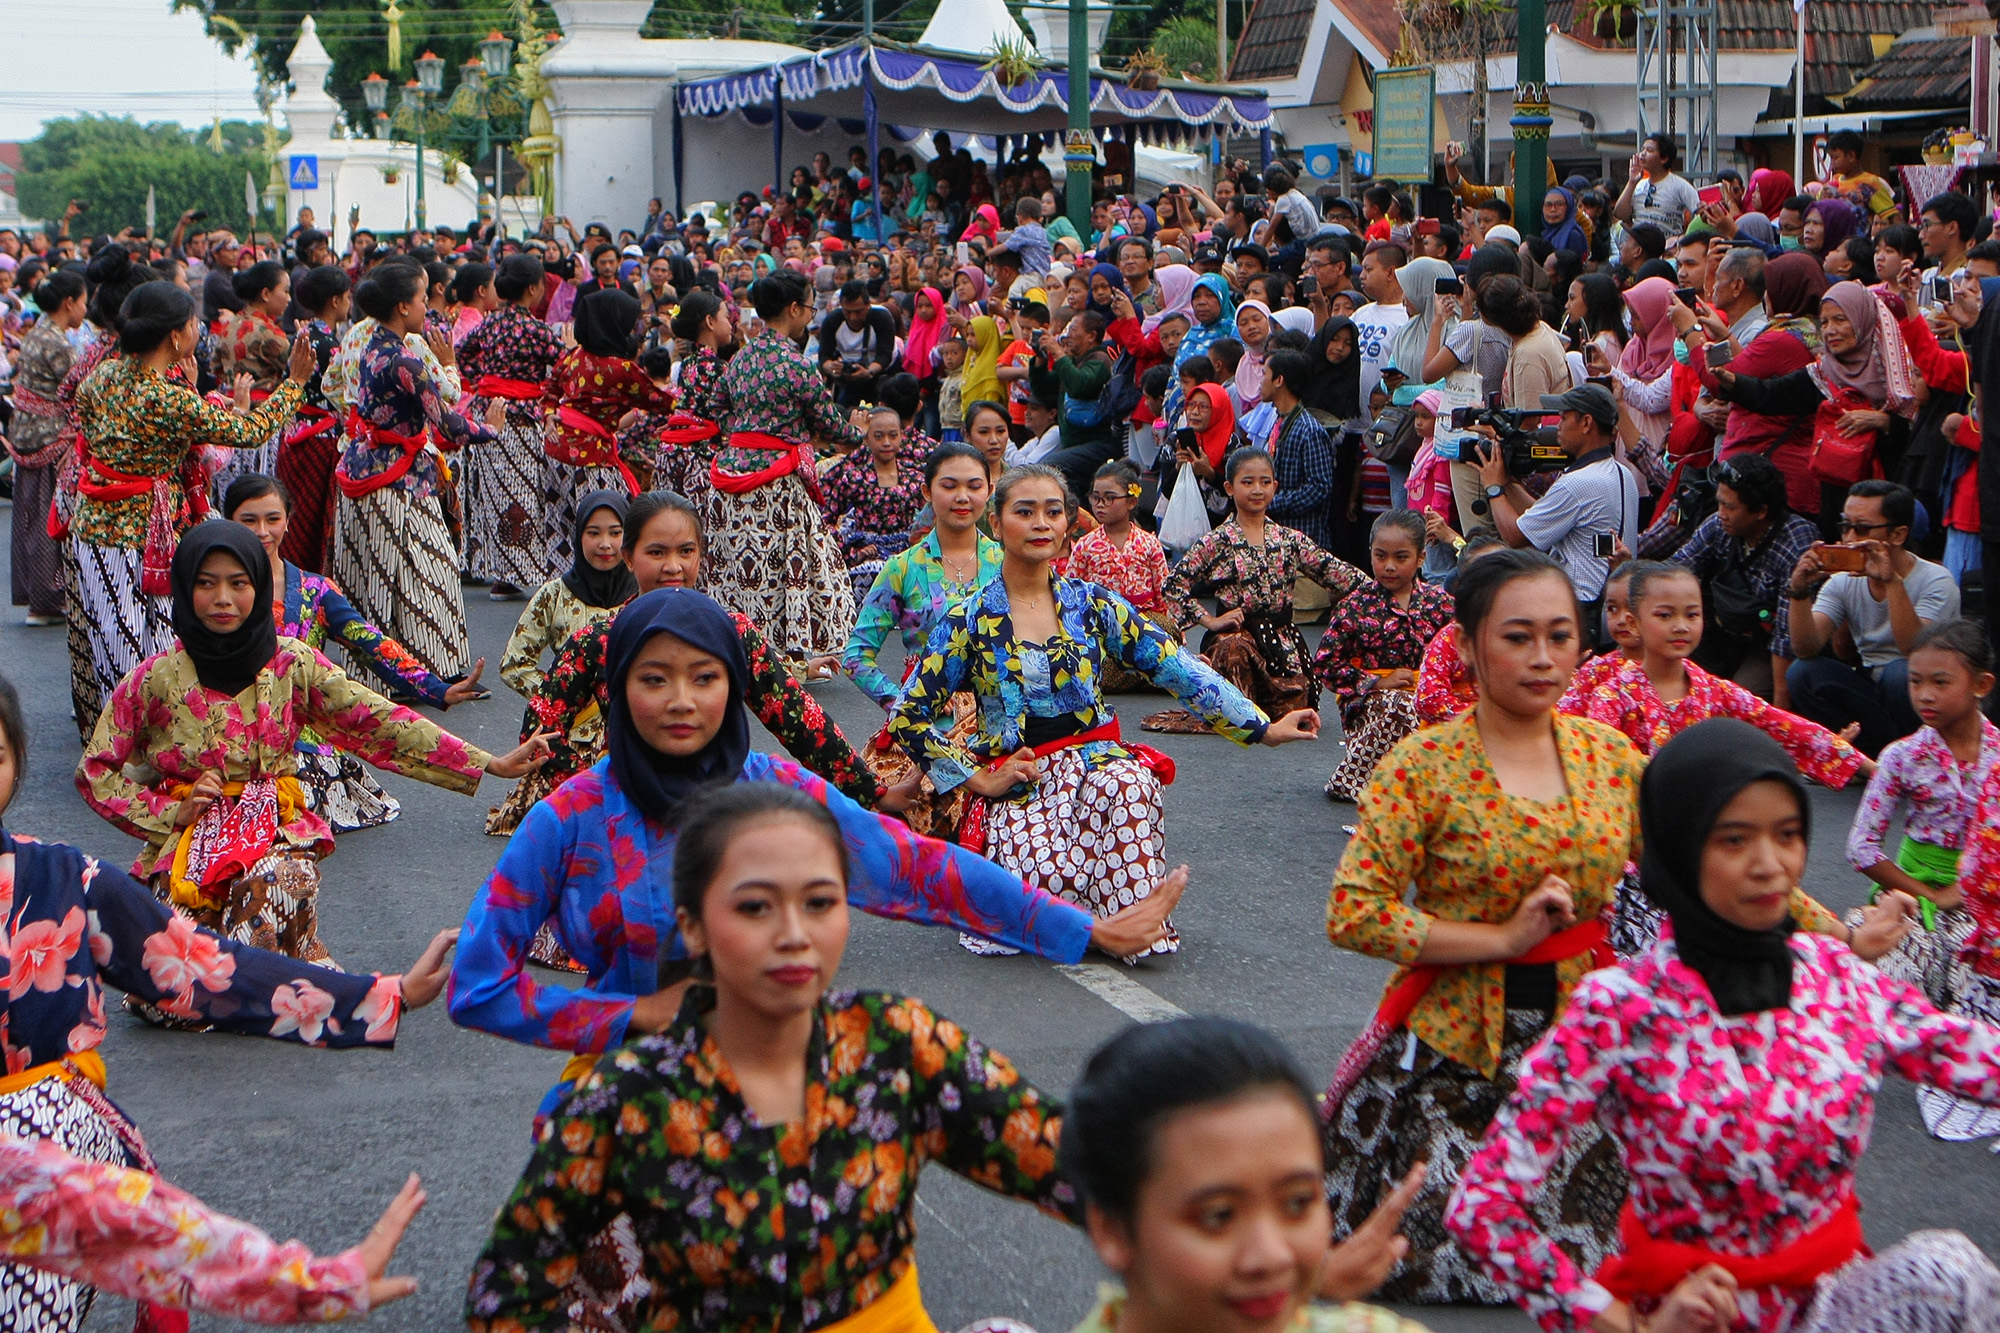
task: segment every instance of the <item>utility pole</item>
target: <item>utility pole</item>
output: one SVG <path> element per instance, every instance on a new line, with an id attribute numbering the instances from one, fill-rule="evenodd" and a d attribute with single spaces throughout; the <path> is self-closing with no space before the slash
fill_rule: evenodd
<path id="1" fill-rule="evenodd" d="M 1090 238 L 1095 147 L 1091 133 L 1090 66 L 1087 0 L 1068 0 L 1068 127 L 1065 146 L 1065 213 L 1080 237 Z"/>
<path id="2" fill-rule="evenodd" d="M 1520 0 L 1517 9 L 1517 92 L 1511 124 L 1515 147 L 1514 200 L 1514 223 L 1524 236 L 1540 235 L 1542 230 L 1541 201 L 1547 189 L 1547 152 L 1552 118 L 1546 79 L 1546 43 L 1547 29 L 1545 0 Z"/>

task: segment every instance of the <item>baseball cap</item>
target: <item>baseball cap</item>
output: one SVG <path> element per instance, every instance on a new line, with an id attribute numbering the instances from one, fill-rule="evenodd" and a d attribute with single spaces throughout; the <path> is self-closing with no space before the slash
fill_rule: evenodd
<path id="1" fill-rule="evenodd" d="M 1591 416 L 1602 426 L 1608 429 L 1617 427 L 1619 414 L 1617 402 L 1609 391 L 1600 385 L 1584 384 L 1559 395 L 1540 395 L 1540 406 L 1546 411 L 1579 411 Z"/>
<path id="2" fill-rule="evenodd" d="M 1210 263 L 1221 264 L 1224 259 L 1223 247 L 1213 242 L 1204 242 L 1195 247 L 1192 257 L 1194 263 Z"/>
<path id="3" fill-rule="evenodd" d="M 628 244 L 621 250 L 621 256 L 627 258 L 639 258 L 643 256 L 644 252 L 640 246 L 636 244 Z"/>

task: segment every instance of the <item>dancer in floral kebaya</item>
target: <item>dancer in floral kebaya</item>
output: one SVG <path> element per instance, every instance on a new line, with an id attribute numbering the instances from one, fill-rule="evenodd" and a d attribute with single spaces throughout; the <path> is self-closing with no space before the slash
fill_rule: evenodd
<path id="1" fill-rule="evenodd" d="M 556 329 L 533 313 L 546 292 L 547 279 L 540 258 L 522 253 L 503 260 L 493 283 L 501 305 L 466 336 L 457 351 L 472 399 L 467 408 L 477 416 L 493 401 L 505 402 L 504 419 L 493 442 L 476 449 L 466 503 L 467 543 L 471 576 L 492 582 L 496 597 L 528 593 L 550 575 L 542 526 L 542 486 L 545 398 L 549 377 L 563 348 Z"/>

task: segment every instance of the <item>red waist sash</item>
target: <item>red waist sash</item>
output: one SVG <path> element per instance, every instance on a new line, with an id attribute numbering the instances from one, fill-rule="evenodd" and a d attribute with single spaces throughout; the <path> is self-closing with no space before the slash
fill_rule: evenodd
<path id="1" fill-rule="evenodd" d="M 729 437 L 729 447 L 777 454 L 774 462 L 754 472 L 745 474 L 726 471 L 719 458 L 710 462 L 711 482 L 717 490 L 730 494 L 745 494 L 794 473 L 799 474 L 816 505 L 822 501 L 811 441 L 792 442 L 773 435 L 751 431 L 735 431 Z"/>
<path id="2" fill-rule="evenodd" d="M 1091 729 L 1055 739 L 1033 747 L 1033 753 L 1038 760 L 1065 749 L 1100 742 L 1118 743 L 1156 775 L 1163 786 L 1172 785 L 1176 777 L 1176 767 L 1171 757 L 1149 745 L 1123 742 L 1119 721 L 1115 716 L 1107 722 Z M 986 844 L 986 800 L 968 801 L 959 829 L 959 844 L 976 854 L 984 855 Z M 987 764 L 988 769 L 996 768 L 1010 756 L 1002 756 Z"/>
<path id="3" fill-rule="evenodd" d="M 30 415 L 51 418 L 61 417 L 61 405 L 54 400 L 40 395 L 22 385 L 17 384 L 14 388 L 12 399 L 15 408 Z"/>
<path id="4" fill-rule="evenodd" d="M 720 433 L 717 422 L 685 413 L 676 412 L 669 417 L 667 425 L 659 431 L 658 438 L 666 445 L 682 446 L 710 439 Z"/>
<path id="5" fill-rule="evenodd" d="M 416 436 L 403 435 L 370 424 L 355 411 L 350 410 L 347 421 L 347 432 L 350 439 L 376 447 L 396 446 L 402 449 L 402 456 L 382 472 L 366 478 L 356 479 L 348 475 L 345 459 L 334 471 L 334 479 L 344 495 L 351 499 L 358 499 L 400 481 L 409 471 L 415 459 L 430 441 L 429 429 Z"/>
<path id="6" fill-rule="evenodd" d="M 1714 1251 L 1699 1245 L 1664 1240 L 1648 1233 L 1628 1200 L 1620 1219 L 1621 1251 L 1607 1259 L 1595 1273 L 1595 1280 L 1628 1304 L 1640 1296 L 1665 1297 L 1684 1277 L 1712 1263 L 1729 1271 L 1741 1287 L 1811 1288 L 1819 1278 L 1858 1256 L 1867 1254 L 1857 1201 L 1850 1192 L 1830 1220 L 1787 1245 L 1763 1255 L 1743 1256 Z"/>
<path id="7" fill-rule="evenodd" d="M 150 498 L 147 530 L 142 544 L 141 591 L 152 596 L 171 596 L 170 566 L 178 538 L 174 500 L 169 477 L 125 473 L 86 453 L 76 487 L 81 495 L 97 503 L 117 503 L 146 496 Z M 207 518 L 207 476 L 195 458 L 189 459 L 193 471 L 186 489 L 193 521 Z M 53 535 L 55 513 L 52 505 L 50 527 Z"/>
<path id="8" fill-rule="evenodd" d="M 557 461 L 580 467 L 615 467 L 621 474 L 628 494 L 637 494 L 640 490 L 636 477 L 618 454 L 615 435 L 610 428 L 565 402 L 557 408 L 557 421 L 562 428 L 576 432 L 599 442 L 602 448 L 595 451 L 574 450 L 562 443 L 559 436 L 552 436 L 545 445 L 544 453 Z"/>
<path id="9" fill-rule="evenodd" d="M 307 442 L 338 428 L 339 420 L 332 412 L 309 405 L 300 405 L 294 423 L 285 432 L 281 441 L 281 446 L 293 446 Z"/>
<path id="10" fill-rule="evenodd" d="M 540 401 L 545 395 L 544 386 L 538 383 L 488 374 L 480 377 L 471 389 L 474 395 L 487 398 L 497 398 L 520 402 Z"/>

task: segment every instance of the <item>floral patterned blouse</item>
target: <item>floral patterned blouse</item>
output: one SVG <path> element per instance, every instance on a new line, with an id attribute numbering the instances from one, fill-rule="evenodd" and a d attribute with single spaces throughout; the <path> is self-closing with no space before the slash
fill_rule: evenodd
<path id="1" fill-rule="evenodd" d="M 1979 793 L 1976 813 L 1962 853 L 1959 869 L 1959 886 L 1964 896 L 1964 903 L 1975 924 L 1975 933 L 1966 946 L 1966 957 L 1976 971 L 1988 978 L 2000 978 L 2000 765 L 1989 771 Z"/>
<path id="2" fill-rule="evenodd" d="M 745 704 L 791 756 L 850 798 L 871 809 L 881 797 L 881 789 L 868 768 L 809 691 L 789 673 L 756 626 L 739 612 L 728 612 L 743 642 L 750 673 L 745 692 Z M 528 705 L 542 726 L 562 733 L 546 769 L 552 777 L 567 776 L 591 766 L 602 750 L 602 715 L 610 703 L 605 673 L 610 633 L 617 611 L 579 627 L 558 649 L 543 682 Z"/>
<path id="3" fill-rule="evenodd" d="M 444 708 L 448 683 L 430 671 L 414 654 L 363 617 L 330 577 L 301 570 L 296 565 L 284 565 L 285 589 L 283 601 L 274 607 L 279 633 L 322 653 L 330 638 L 336 639 L 352 660 L 366 667 L 393 690 L 404 690 L 434 707 Z"/>
<path id="4" fill-rule="evenodd" d="M 1052 590 L 1060 631 L 1043 644 L 1030 644 L 1015 633 L 1005 581 L 996 576 L 974 595 L 949 608 L 934 629 L 920 663 L 909 675 L 887 724 L 890 735 L 930 777 L 938 793 L 954 790 L 981 766 L 1022 748 L 1030 716 L 1067 722 L 1079 733 L 1116 720 L 1098 684 L 1107 658 L 1144 675 L 1223 735 L 1243 745 L 1261 740 L 1269 721 L 1261 710 L 1192 653 L 1186 651 L 1120 597 L 1096 585 L 1052 576 Z M 951 694 L 970 690 L 978 701 L 979 732 L 966 748 L 949 740 Z M 1116 743 L 1101 740 L 1079 748 L 1092 767 L 1130 754 Z M 1030 677 L 1023 662 L 1031 652 L 1047 666 Z"/>
<path id="5" fill-rule="evenodd" d="M 165 479 L 166 497 L 174 516 L 174 540 L 206 512 L 206 496 L 192 503 L 185 485 L 191 459 L 203 445 L 251 449 L 263 445 L 290 419 L 301 400 L 302 387 L 287 378 L 262 405 L 246 415 L 213 406 L 188 387 L 143 367 L 136 358 L 106 357 L 77 391 L 78 422 L 91 458 L 126 475 Z M 130 498 L 106 502 L 82 497 L 75 519 L 76 536 L 99 546 L 133 549 L 144 547 L 153 500 L 143 492 Z"/>
<path id="6" fill-rule="evenodd" d="M 1280 618 L 1289 625 L 1293 606 L 1293 586 L 1299 577 L 1310 578 L 1328 589 L 1337 604 L 1369 578 L 1363 572 L 1326 551 L 1297 531 L 1274 522 L 1266 522 L 1263 545 L 1252 544 L 1234 516 L 1199 539 L 1173 568 L 1164 586 L 1163 597 L 1184 632 L 1199 623 L 1198 595 L 1213 593 L 1220 612 L 1242 609 L 1250 616 Z M 1298 674 L 1307 668 L 1303 661 L 1278 674 Z"/>
<path id="7" fill-rule="evenodd" d="M 14 360 L 12 379 L 15 411 L 5 443 L 18 468 L 43 468 L 57 461 L 58 451 L 55 447 L 63 433 L 63 418 L 58 396 L 75 355 L 66 335 L 46 317 L 29 329 Z"/>
<path id="8" fill-rule="evenodd" d="M 1420 669 L 1430 641 L 1452 622 L 1453 600 L 1440 586 L 1419 579 L 1411 588 L 1407 605 L 1402 607 L 1380 583 L 1370 578 L 1341 600 L 1320 643 L 1313 665 L 1314 673 L 1333 689 L 1344 718 L 1355 719 L 1366 699 L 1371 670 Z"/>
<path id="9" fill-rule="evenodd" d="M 719 422 L 725 438 L 739 431 L 759 432 L 795 443 L 817 438 L 859 449 L 863 438 L 834 400 L 824 378 L 809 357 L 781 334 L 768 330 L 751 339 L 729 361 L 703 402 L 708 409 L 700 414 Z M 722 446 L 716 459 L 724 471 L 747 474 L 759 471 L 773 462 L 770 452 Z"/>
<path id="10" fill-rule="evenodd" d="M 475 1333 L 563 1325 L 564 1289 L 587 1242 L 621 1213 L 631 1218 L 653 1292 L 641 1316 L 648 1329 L 701 1328 L 725 1333 L 819 1328 L 852 1316 L 882 1296 L 914 1264 L 917 1179 L 931 1159 L 987 1189 L 1062 1217 L 1077 1210 L 1073 1191 L 1055 1167 L 1059 1111 L 1007 1060 L 916 1000 L 883 992 L 831 992 L 822 999 L 809 1045 L 806 1114 L 803 1120 L 766 1126 L 747 1105 L 734 1074 L 701 1020 L 714 992 L 695 987 L 670 1028 L 624 1046 L 599 1063 L 549 1122 L 475 1265 L 465 1313 Z"/>
<path id="11" fill-rule="evenodd" d="M 429 373 L 425 362 L 391 332 L 378 326 L 360 352 L 354 383 L 355 412 L 368 424 L 406 437 L 429 433 L 434 446 L 422 450 L 394 486 L 416 499 L 433 495 L 442 482 L 438 449 L 456 449 L 471 444 L 491 442 L 498 437 L 481 421 L 467 418 L 448 406 L 440 385 Z M 344 450 L 342 470 L 357 482 L 386 471 L 404 458 L 402 446 L 350 438 Z"/>
<path id="12" fill-rule="evenodd" d="M 0 1041 L 9 1075 L 97 1048 L 106 1037 L 105 983 L 176 1014 L 195 1016 L 221 1030 L 315 1046 L 393 1045 L 402 1014 L 401 978 L 341 972 L 235 942 L 193 925 L 133 878 L 63 843 L 40 843 L 0 829 L 0 919 L 14 976 L 0 1000 Z"/>
<path id="13" fill-rule="evenodd" d="M 295 640 L 280 638 L 277 653 L 250 688 L 229 699 L 199 683 L 193 663 L 178 646 L 144 660 L 115 687 L 76 772 L 77 787 L 88 805 L 115 826 L 146 843 L 132 873 L 144 877 L 168 869 L 175 839 L 176 785 L 195 783 L 204 772 L 221 772 L 227 781 L 296 775 L 295 748 L 308 725 L 317 735 L 377 767 L 467 795 L 475 791 L 491 756 L 353 681 L 316 651 Z M 278 845 L 311 849 L 323 857 L 333 850 L 332 832 L 321 817 L 303 808 L 277 829 Z M 127 766 L 151 770 L 153 781 L 143 784 L 127 773 Z"/>
<path id="14" fill-rule="evenodd" d="M 374 319 L 365 317 L 352 323 L 340 340 L 338 351 L 322 372 L 322 390 L 329 403 L 340 413 L 356 405 L 360 384 L 362 355 L 379 327 Z M 445 404 L 457 403 L 462 396 L 461 379 L 456 363 L 447 367 L 437 358 L 422 335 L 410 334 L 404 338 L 405 348 L 423 363 L 425 370 Z"/>
<path id="15" fill-rule="evenodd" d="M 1961 764 L 1941 736 L 1929 725 L 1883 749 L 1851 827 L 1845 849 L 1850 864 L 1859 872 L 1893 857 L 1883 849 L 1883 838 L 1892 819 L 1902 816 L 1906 836 L 1934 847 L 1961 851 L 1974 824 L 1980 790 L 2000 767 L 2000 728 L 1981 717 L 1981 749 L 1972 764 Z"/>
<path id="16" fill-rule="evenodd" d="M 251 374 L 253 390 L 264 392 L 273 391 L 288 375 L 290 341 L 279 324 L 261 309 L 246 309 L 242 311 L 225 313 L 220 322 L 220 333 L 211 351 L 211 368 L 222 392 L 232 393 L 236 374 Z"/>
<path id="17" fill-rule="evenodd" d="M 901 690 L 877 665 L 878 653 L 893 629 L 900 632 L 907 663 L 917 662 L 931 632 L 948 607 L 999 575 L 1004 553 L 1001 545 L 983 534 L 977 536 L 978 567 L 972 584 L 956 582 L 944 565 L 940 541 L 934 531 L 917 544 L 888 559 L 859 607 L 856 622 L 842 656 L 842 664 L 858 688 L 886 710 L 892 706 Z"/>
<path id="18" fill-rule="evenodd" d="M 545 385 L 563 348 L 554 329 L 522 304 L 508 303 L 488 315 L 459 345 L 456 357 L 464 386 L 470 393 L 481 378 L 487 375 Z M 508 400 L 507 419 L 511 427 L 535 427 L 541 422 L 543 407 L 542 400 Z M 483 417 L 487 400 L 478 397 L 468 406 L 472 415 Z"/>
<path id="19" fill-rule="evenodd" d="M 1445 721 L 1475 706 L 1480 696 L 1470 668 L 1461 658 L 1457 650 L 1454 625 L 1448 623 L 1437 631 L 1425 649 L 1421 662 L 1414 702 L 1419 723 L 1426 726 Z"/>
<path id="20" fill-rule="evenodd" d="M 234 1318 L 273 1324 L 332 1322 L 365 1314 L 369 1306 L 366 1261 L 358 1249 L 321 1258 L 294 1240 L 281 1244 L 259 1229 L 207 1207 L 199 1200 L 145 1172 L 73 1158 L 53 1142 L 0 1139 L 0 1251 L 13 1263 L 56 1274 L 133 1299 L 173 1308 L 198 1308 Z"/>
<path id="21" fill-rule="evenodd" d="M 1151 612 L 1164 606 L 1164 587 L 1169 575 L 1167 558 L 1157 536 L 1134 526 L 1123 549 L 1114 544 L 1102 528 L 1094 529 L 1074 541 L 1065 572 L 1072 578 L 1098 584 L 1120 595 L 1142 612 Z"/>
<path id="22" fill-rule="evenodd" d="M 1652 950 L 1624 966 L 1594 972 L 1577 987 L 1567 1008 L 1519 1066 L 1519 1083 L 1461 1176 L 1445 1220 L 1455 1239 L 1551 1333 L 1587 1330 L 1612 1297 L 1537 1229 L 1527 1210 L 1531 1195 L 1577 1129 L 1594 1120 L 1615 1135 L 1631 1177 L 1630 1204 L 1650 1235 L 1739 1255 L 1769 1254 L 1828 1222 L 1854 1188 L 1856 1168 L 1869 1143 L 1877 1093 L 1888 1072 L 1980 1102 L 2000 1105 L 2000 1030 L 1933 1009 L 1918 990 L 1881 974 L 1833 939 L 1795 933 L 1792 995 L 1784 1009 L 1722 1017 L 1700 975 L 1680 961 L 1668 927 Z M 1740 1288 L 1738 1329 L 1782 1333 L 1803 1318 L 1812 1290 Z"/>
<path id="23" fill-rule="evenodd" d="M 1415 963 L 1434 919 L 1502 924 L 1547 873 L 1560 874 L 1571 886 L 1578 920 L 1593 920 L 1610 905 L 1627 860 L 1636 860 L 1638 841 L 1637 795 L 1643 760 L 1623 735 L 1594 721 L 1557 714 L 1552 719 L 1569 794 L 1549 805 L 1507 795 L 1491 773 L 1474 716 L 1461 716 L 1406 737 L 1378 764 L 1358 805 L 1358 825 L 1336 871 L 1327 911 L 1327 932 L 1334 945 L 1399 963 L 1391 989 Z M 1497 962 L 1446 967 L 1411 1013 L 1407 1028 L 1429 1046 L 1490 1078 L 1497 1075 L 1504 1027 L 1504 964 Z M 1592 964 L 1587 955 L 1556 963 L 1559 1003 Z"/>
<path id="24" fill-rule="evenodd" d="M 576 466 L 616 467 L 615 435 L 620 420 L 628 411 L 669 412 L 676 398 L 672 390 L 660 388 L 633 360 L 595 356 L 578 347 L 566 350 L 557 361 L 546 390 L 550 398 L 597 423 L 607 434 L 601 439 L 550 416 L 545 450 L 550 458 Z"/>
<path id="25" fill-rule="evenodd" d="M 1624 733 L 1644 755 L 1650 756 L 1671 737 L 1705 719 L 1722 716 L 1743 720 L 1772 736 L 1787 750 L 1803 775 L 1836 790 L 1844 786 L 1863 761 L 1862 753 L 1823 727 L 1775 707 L 1731 681 L 1720 679 L 1686 661 L 1687 692 L 1681 700 L 1669 704 L 1661 699 L 1641 663 L 1611 659 L 1619 664 L 1580 689 L 1574 680 L 1558 706 L 1565 712 L 1595 719 Z"/>
<path id="26" fill-rule="evenodd" d="M 316 369 L 307 384 L 303 401 L 305 405 L 330 413 L 334 409 L 326 395 L 324 382 L 326 373 L 340 349 L 340 340 L 331 326 L 317 318 L 308 318 L 300 326 L 315 354 Z"/>
<path id="27" fill-rule="evenodd" d="M 840 459 L 820 474 L 822 511 L 829 523 L 839 525 L 843 555 L 851 565 L 869 557 L 858 555 L 859 548 L 869 545 L 876 536 L 908 533 L 919 510 L 924 507 L 923 488 L 924 455 L 909 447 L 900 450 L 897 459 L 897 483 L 885 488 L 879 481 L 870 451 L 864 446 Z"/>
<path id="28" fill-rule="evenodd" d="M 560 648 L 579 628 L 612 615 L 618 609 L 586 606 L 560 577 L 544 583 L 528 600 L 502 655 L 499 671 L 502 680 L 523 697 L 531 697 L 540 689 L 544 678 L 540 664 L 543 653 Z"/>

